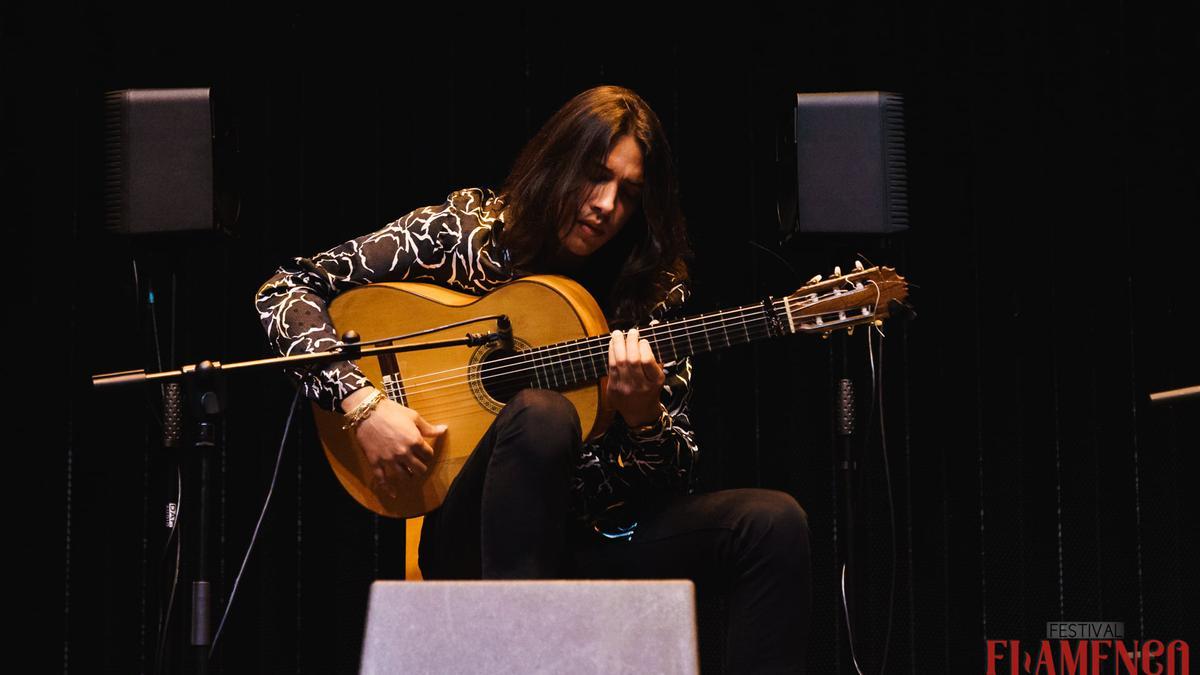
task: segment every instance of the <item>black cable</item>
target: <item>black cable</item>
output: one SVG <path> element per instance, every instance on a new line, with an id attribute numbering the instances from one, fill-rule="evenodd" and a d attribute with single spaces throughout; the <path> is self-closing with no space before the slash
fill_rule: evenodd
<path id="1" fill-rule="evenodd" d="M 142 299 L 140 287 L 140 280 L 136 258 L 132 258 L 132 266 L 135 294 L 135 316 L 140 316 L 142 312 Z M 145 388 L 146 395 L 145 400 L 148 411 L 156 423 L 161 429 L 162 423 L 162 418 L 160 413 L 150 395 L 151 388 Z M 138 327 L 140 330 L 140 322 Z"/>
<path id="2" fill-rule="evenodd" d="M 214 653 L 223 628 L 232 608 L 240 582 L 251 554 L 257 541 L 260 529 L 270 504 L 272 497 L 287 440 L 300 396 L 301 391 L 298 387 L 291 403 L 281 439 L 271 480 L 262 508 L 240 567 L 210 647 L 209 654 L 210 659 Z"/>
<path id="3" fill-rule="evenodd" d="M 179 529 L 182 503 L 182 479 L 177 464 L 176 469 L 176 510 L 168 536 L 157 559 L 156 570 L 161 570 L 174 540 L 175 546 L 175 564 L 165 606 L 159 608 L 158 627 L 158 645 L 155 651 L 155 672 L 162 672 L 164 656 L 171 617 L 181 571 L 181 537 Z M 162 355 L 161 342 L 157 327 L 155 296 L 152 287 L 147 287 L 145 310 L 149 316 L 154 357 L 160 371 L 162 370 Z M 135 311 L 140 314 L 143 308 L 141 290 L 141 281 L 135 256 L 131 259 L 135 296 Z M 165 420 L 150 396 L 147 389 L 146 405 L 159 429 L 165 429 Z M 165 400 L 165 384 L 160 384 L 159 390 Z M 175 332 L 172 331 L 172 352 Z"/>
<path id="4" fill-rule="evenodd" d="M 897 563 L 897 541 L 894 496 L 887 451 L 885 417 L 883 406 L 883 334 L 880 332 L 878 361 L 878 375 L 877 384 L 873 396 L 878 402 L 881 449 L 889 509 L 889 518 L 891 534 L 891 545 L 892 553 L 889 579 L 888 612 L 879 672 L 884 672 L 890 647 L 890 639 L 894 615 L 895 578 Z M 868 341 L 872 334 L 868 331 Z"/>
<path id="5" fill-rule="evenodd" d="M 779 261 L 792 273 L 794 282 L 799 283 L 801 278 L 797 272 L 790 264 L 789 262 L 778 253 L 752 239 L 748 239 L 747 243 L 752 245 L 770 254 Z"/>
<path id="6" fill-rule="evenodd" d="M 159 635 L 159 644 L 156 650 L 155 665 L 155 673 L 163 673 L 163 665 L 162 661 L 169 632 L 169 626 L 181 570 L 181 545 L 182 537 L 179 526 L 181 517 L 182 495 L 182 480 L 178 465 L 176 471 L 176 482 L 177 486 L 176 501 L 177 508 L 170 532 L 159 557 L 158 569 L 161 569 L 171 545 L 173 538 L 175 542 L 175 557 L 174 572 L 167 596 L 167 602 L 164 608 L 160 608 L 158 629 Z"/>
<path id="7" fill-rule="evenodd" d="M 880 673 L 885 671 L 894 615 L 894 599 L 897 558 L 896 548 L 897 542 L 894 497 L 886 446 L 886 428 L 883 413 L 883 335 L 880 331 L 879 352 L 877 357 L 873 356 L 872 332 L 875 326 L 868 326 L 868 338 L 869 360 L 872 371 L 872 392 L 860 457 L 865 457 L 870 441 L 870 433 L 873 426 L 874 417 L 878 408 L 882 458 L 887 496 L 892 552 L 889 578 L 888 611 L 880 663 Z M 850 631 L 850 621 L 844 595 L 844 567 L 843 570 L 843 601 L 845 608 L 847 628 L 852 658 L 856 669 L 860 671 L 854 649 L 854 638 Z"/>

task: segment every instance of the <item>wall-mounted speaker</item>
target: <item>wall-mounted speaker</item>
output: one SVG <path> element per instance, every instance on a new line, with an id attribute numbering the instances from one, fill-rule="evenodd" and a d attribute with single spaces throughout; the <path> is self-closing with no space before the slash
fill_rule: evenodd
<path id="1" fill-rule="evenodd" d="M 794 116 L 797 197 L 794 231 L 805 233 L 888 234 L 908 229 L 907 169 L 902 96 L 884 92 L 798 93 Z"/>
<path id="2" fill-rule="evenodd" d="M 131 89 L 106 93 L 105 186 L 105 225 L 111 231 L 126 234 L 215 230 L 217 226 L 214 192 L 214 123 L 209 88 L 190 89 Z"/>

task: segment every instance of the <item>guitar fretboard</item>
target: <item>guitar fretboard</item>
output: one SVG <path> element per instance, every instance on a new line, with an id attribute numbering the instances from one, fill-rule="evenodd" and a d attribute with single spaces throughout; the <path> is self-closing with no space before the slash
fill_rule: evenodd
<path id="1" fill-rule="evenodd" d="M 639 329 L 640 337 L 648 341 L 659 363 L 668 364 L 685 357 L 796 331 L 789 315 L 789 299 L 784 298 L 657 324 Z M 516 357 L 524 371 L 532 373 L 532 381 L 537 387 L 562 390 L 596 380 L 607 374 L 609 335 L 604 335 L 553 344 L 520 352 Z"/>

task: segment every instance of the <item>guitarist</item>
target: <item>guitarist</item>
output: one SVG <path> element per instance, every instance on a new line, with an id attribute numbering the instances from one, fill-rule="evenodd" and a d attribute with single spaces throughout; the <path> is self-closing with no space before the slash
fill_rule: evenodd
<path id="1" fill-rule="evenodd" d="M 802 671 L 810 608 L 808 531 L 805 513 L 789 494 L 748 488 L 693 495 L 694 468 L 698 452 L 689 417 L 691 360 L 659 363 L 635 326 L 677 315 L 689 292 L 686 259 L 690 255 L 669 148 L 660 121 L 644 100 L 628 89 L 606 85 L 580 93 L 554 114 L 519 154 L 499 196 L 477 188 L 456 191 L 443 204 L 418 209 L 378 230 L 314 256 L 285 264 L 257 291 L 256 306 L 272 346 L 281 353 L 323 350 L 339 343 L 325 309 L 336 293 L 362 284 L 386 281 L 424 281 L 479 295 L 529 273 L 554 273 L 574 277 L 594 295 L 612 326 L 606 396 L 617 417 L 603 437 L 584 443 L 577 412 L 562 394 L 542 389 L 525 389 L 507 403 L 452 484 L 441 507 L 425 516 L 418 559 L 426 578 L 692 578 L 701 590 L 720 587 L 729 593 L 728 671 Z M 381 395 L 350 361 L 294 374 L 307 397 L 325 409 L 345 412 L 381 486 L 423 475 L 435 455 L 431 444 L 447 427 Z"/>

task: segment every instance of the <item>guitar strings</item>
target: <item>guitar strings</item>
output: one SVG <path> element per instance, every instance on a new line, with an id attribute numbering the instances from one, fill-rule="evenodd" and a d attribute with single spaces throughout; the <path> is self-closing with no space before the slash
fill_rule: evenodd
<path id="1" fill-rule="evenodd" d="M 461 387 L 464 378 L 445 378 L 449 380 L 457 380 L 453 383 L 406 392 L 413 396 L 423 396 L 420 404 L 422 414 L 444 418 L 456 412 L 473 412 L 477 405 L 473 395 L 464 393 Z M 769 334 L 770 330 L 764 323 L 761 327 L 746 331 L 751 340 Z M 532 370 L 532 368 L 516 368 L 506 370 L 506 375 Z M 496 374 L 489 374 L 478 379 L 482 381 L 496 378 Z M 605 340 L 610 336 L 598 336 L 588 341 Z M 592 353 L 596 356 L 605 353 L 607 348 Z M 744 316 L 751 314 L 748 310 L 741 312 Z M 756 307 L 760 316 L 762 307 Z M 439 390 L 445 390 L 440 394 L 433 394 Z"/>
<path id="2" fill-rule="evenodd" d="M 484 377 L 506 376 L 514 372 L 528 371 L 529 367 L 513 371 L 497 369 L 498 365 L 520 359 L 522 365 L 529 365 L 535 369 L 549 364 L 568 363 L 593 358 L 607 351 L 607 345 L 598 352 L 589 351 L 598 343 L 612 336 L 606 335 L 582 338 L 556 346 L 550 345 L 536 348 L 487 362 L 487 368 L 491 374 Z M 657 342 L 663 341 L 663 328 L 672 341 L 680 334 L 687 338 L 692 352 L 696 351 L 691 342 L 691 335 L 702 334 L 711 349 L 712 342 L 709 335 L 713 320 L 729 314 L 740 313 L 744 334 L 747 314 L 752 313 L 763 316 L 761 304 L 752 304 L 647 327 L 640 331 L 640 337 Z M 473 363 L 440 371 L 418 375 L 408 378 L 406 384 L 416 387 L 457 379 L 456 377 L 430 380 L 431 378 L 476 367 Z M 792 321 L 818 315 L 797 313 L 805 308 L 817 302 L 819 298 L 809 300 L 794 308 L 788 306 L 789 297 L 773 300 L 772 305 L 777 311 L 781 307 Z M 724 327 L 731 323 L 723 319 L 719 324 L 725 336 L 727 346 L 733 343 Z M 692 330 L 694 322 L 700 322 L 700 331 Z M 876 283 L 876 305 L 879 297 L 879 289 Z M 553 370 L 546 369 L 547 374 L 553 375 Z M 568 360 L 562 357 L 575 357 Z M 538 353 L 545 354 L 539 358 Z"/>
<path id="3" fill-rule="evenodd" d="M 439 389 L 450 389 L 449 394 L 461 394 L 461 390 L 456 389 L 458 383 L 462 383 L 462 377 L 457 378 L 444 378 L 441 382 L 453 380 L 457 382 L 437 387 L 429 387 L 414 389 L 406 394 L 415 395 L 422 395 L 427 400 L 421 401 L 422 410 L 429 412 L 436 410 L 443 414 L 452 412 L 452 408 L 445 407 L 456 402 L 466 402 L 470 408 L 474 406 L 474 396 L 462 396 L 450 401 L 439 401 L 438 396 L 430 394 Z M 746 318 L 756 318 L 765 316 L 761 306 L 756 306 L 752 312 L 750 306 L 741 308 L 739 312 L 743 319 L 743 328 L 750 341 L 770 334 L 770 329 L 764 321 L 753 330 L 745 330 Z M 478 379 L 480 381 L 493 380 L 498 377 L 510 376 L 534 369 L 532 368 L 519 368 L 492 372 Z M 591 352 L 588 356 L 597 357 L 607 352 L 607 347 L 603 350 Z M 685 320 L 694 323 L 701 320 L 701 316 Z M 710 327 L 714 322 L 706 320 L 701 323 L 706 327 Z M 604 335 L 588 341 L 606 340 L 608 336 Z M 799 315 L 792 318 L 806 318 L 819 315 Z M 679 333 L 679 330 L 671 329 L 667 333 Z M 555 387 L 569 382 L 560 383 L 554 382 Z M 593 376 L 587 376 L 585 380 L 592 380 Z M 733 313 L 732 309 L 721 313 Z M 574 369 L 571 376 L 574 377 Z M 582 360 L 578 358 L 573 360 Z"/>
<path id="4" fill-rule="evenodd" d="M 607 353 L 610 335 L 588 337 L 573 345 L 569 344 L 542 352 L 532 350 L 488 362 L 484 368 L 485 374 L 480 381 L 522 373 L 540 369 L 548 375 L 552 375 L 551 367 L 560 364 L 570 364 L 574 376 L 574 362 L 593 359 Z M 673 342 L 681 335 L 688 337 L 697 333 L 695 322 L 699 321 L 699 328 L 707 333 L 708 329 L 716 324 L 729 325 L 729 320 L 715 321 L 720 315 L 738 313 L 743 332 L 748 335 L 745 326 L 749 325 L 748 318 L 753 318 L 752 312 L 757 311 L 757 317 L 765 316 L 760 305 L 735 309 L 647 328 L 640 336 L 655 343 L 669 339 Z M 437 388 L 428 386 L 444 382 L 461 380 L 462 371 L 479 366 L 467 365 L 453 368 L 408 379 L 407 393 L 413 395 L 424 393 Z M 455 372 L 454 376 L 432 380 L 428 378 Z M 495 365 L 519 359 L 517 364 L 508 363 L 498 369 Z M 566 380 L 566 369 L 561 369 Z M 559 382 L 549 382 L 553 386 Z M 732 343 L 727 336 L 727 343 Z"/>
<path id="5" fill-rule="evenodd" d="M 469 395 L 463 396 L 462 390 L 452 385 L 427 388 L 421 392 L 425 397 L 420 404 L 423 415 L 441 420 L 473 415 L 477 410 L 477 404 L 473 396 Z M 752 339 L 765 336 L 770 334 L 771 330 L 764 321 L 751 331 Z M 444 394 L 430 396 L 429 392 L 441 389 L 447 390 Z M 793 318 L 807 318 L 827 313 L 823 312 L 818 314 L 805 314 Z M 748 311 L 742 315 L 750 315 Z M 601 339 L 608 336 L 600 336 Z"/>
<path id="6" fill-rule="evenodd" d="M 657 338 L 665 327 L 667 336 L 674 338 L 677 332 L 689 330 L 691 327 L 686 324 L 703 320 L 701 325 L 707 333 L 707 327 L 713 323 L 709 319 L 739 312 L 761 311 L 761 305 L 749 305 L 655 325 L 639 329 L 640 336 L 646 339 Z M 569 342 L 557 347 L 550 345 L 504 357 L 488 362 L 489 369 L 507 361 L 521 360 L 525 362 L 538 351 L 545 350 L 545 356 L 540 359 L 545 362 L 551 358 L 576 354 L 593 346 L 589 342 L 607 339 L 611 335 L 581 337 L 575 344 Z M 428 373 L 407 378 L 409 384 L 430 384 L 424 380 L 448 373 L 473 367 L 469 365 Z M 575 349 L 575 351 L 556 353 L 552 349 Z"/>
<path id="7" fill-rule="evenodd" d="M 428 389 L 421 392 L 421 400 L 417 405 L 422 416 L 427 420 L 441 422 L 459 417 L 471 417 L 479 411 L 479 405 L 474 395 L 463 389 L 461 385 L 444 385 Z M 752 339 L 768 335 L 770 331 L 765 329 L 751 331 Z"/>
<path id="8" fill-rule="evenodd" d="M 600 345 L 611 338 L 606 335 L 588 338 L 575 345 L 559 347 L 557 351 L 550 351 L 540 358 L 535 356 L 532 361 L 528 360 L 529 352 L 490 362 L 481 377 L 475 379 L 481 382 L 512 376 L 533 371 L 540 385 L 539 369 L 551 378 L 545 384 L 553 387 L 574 384 L 576 380 L 575 361 L 594 361 L 608 352 L 607 344 Z M 661 326 L 666 329 L 665 336 L 675 340 L 681 334 L 688 338 L 698 333 L 696 322 L 705 333 L 706 340 L 711 350 L 712 343 L 707 334 L 716 323 L 713 319 L 724 314 L 738 313 L 743 333 L 749 341 L 769 334 L 771 330 L 765 321 L 765 314 L 760 306 L 749 306 L 705 316 L 697 317 Z M 455 376 L 424 382 L 406 391 L 408 395 L 424 395 L 438 389 L 454 387 L 464 381 L 461 373 Z M 665 334 L 656 326 L 642 334 L 655 343 L 662 342 Z M 493 364 L 514 359 L 521 358 L 523 362 L 515 367 L 496 368 Z M 562 376 L 562 382 L 553 376 L 555 372 L 543 364 L 558 366 Z M 593 374 L 589 375 L 581 366 L 585 381 L 600 376 L 593 364 Z M 466 366 L 442 371 L 434 375 L 466 370 L 476 366 Z M 792 319 L 805 319 L 822 314 L 793 314 Z M 750 319 L 762 322 L 751 330 L 746 328 L 750 323 Z M 572 368 L 569 374 L 560 364 L 568 364 Z M 727 345 L 733 344 L 725 330 Z M 732 322 L 724 321 L 721 327 L 728 326 Z M 429 386 L 444 382 L 451 382 L 440 386 Z M 695 345 L 690 345 L 695 353 Z"/>
<path id="9" fill-rule="evenodd" d="M 442 418 L 451 417 L 456 412 L 471 413 L 476 409 L 476 404 L 473 396 L 461 396 L 463 392 L 452 385 L 446 385 L 438 387 L 428 387 L 415 393 L 424 395 L 425 400 L 421 401 L 421 407 L 425 414 Z M 771 331 L 765 322 L 753 330 L 751 339 L 768 335 Z M 438 396 L 429 393 L 439 389 L 447 389 L 448 400 L 446 395 Z M 801 319 L 817 315 L 816 314 L 799 315 Z M 742 311 L 743 317 L 750 315 L 750 311 Z M 760 312 L 757 316 L 765 316 Z M 601 340 L 608 336 L 600 336 Z M 482 380 L 493 376 L 485 376 Z"/>

